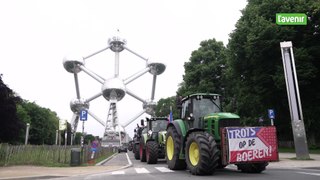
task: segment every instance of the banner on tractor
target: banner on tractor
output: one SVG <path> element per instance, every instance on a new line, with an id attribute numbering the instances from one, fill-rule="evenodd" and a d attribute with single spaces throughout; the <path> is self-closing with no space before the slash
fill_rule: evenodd
<path id="1" fill-rule="evenodd" d="M 268 127 L 228 127 L 226 128 L 228 147 L 229 151 L 228 158 L 229 163 L 253 162 L 266 161 L 278 161 L 278 150 L 276 133 L 276 129 L 273 125 Z"/>

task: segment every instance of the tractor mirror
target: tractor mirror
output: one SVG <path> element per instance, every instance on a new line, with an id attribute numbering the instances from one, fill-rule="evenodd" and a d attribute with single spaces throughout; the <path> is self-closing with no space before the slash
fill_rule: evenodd
<path id="1" fill-rule="evenodd" d="M 145 120 L 141 119 L 141 126 L 144 126 L 144 121 Z"/>

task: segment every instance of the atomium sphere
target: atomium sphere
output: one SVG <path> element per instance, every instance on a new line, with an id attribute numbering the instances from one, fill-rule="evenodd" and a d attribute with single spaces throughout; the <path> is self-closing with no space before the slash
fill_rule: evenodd
<path id="1" fill-rule="evenodd" d="M 120 101 L 125 95 L 126 94 L 125 89 L 126 89 L 124 84 L 122 80 L 118 78 L 113 78 L 105 81 L 102 87 L 102 93 L 105 99 L 109 100 L 107 101 L 113 100 Z"/>
<path id="2" fill-rule="evenodd" d="M 72 112 L 77 113 L 78 113 L 83 109 L 87 109 L 89 108 L 89 104 L 87 101 L 86 103 L 84 99 L 74 99 L 70 101 L 70 107 L 72 111 Z"/>
<path id="3" fill-rule="evenodd" d="M 153 75 L 159 75 L 163 73 L 165 71 L 166 67 L 163 63 L 159 63 L 153 62 L 151 63 L 149 63 L 148 66 L 150 67 L 150 71 L 149 72 Z"/>
<path id="4" fill-rule="evenodd" d="M 149 102 L 151 101 L 144 103 L 143 105 L 143 109 L 145 109 L 147 114 L 151 115 L 155 115 L 155 110 L 157 105 L 156 102 Z"/>
<path id="5" fill-rule="evenodd" d="M 108 41 L 110 48 L 113 52 L 119 52 L 123 51 L 124 47 L 125 43 L 126 45 L 126 40 L 124 39 L 119 38 L 121 37 L 115 36 L 111 38 Z"/>
<path id="6" fill-rule="evenodd" d="M 81 68 L 80 70 L 79 66 L 84 65 L 83 58 L 84 57 L 72 56 L 68 55 L 70 56 L 65 56 L 63 60 L 63 65 L 66 70 L 71 73 L 77 73 L 81 71 Z"/>

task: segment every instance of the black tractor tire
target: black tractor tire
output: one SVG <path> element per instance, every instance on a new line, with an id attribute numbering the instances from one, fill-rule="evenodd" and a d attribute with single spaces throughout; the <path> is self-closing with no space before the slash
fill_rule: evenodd
<path id="1" fill-rule="evenodd" d="M 135 143 L 134 146 L 134 150 L 135 148 L 134 152 L 134 156 L 136 160 L 139 160 L 140 159 L 139 148 L 139 143 Z"/>
<path id="2" fill-rule="evenodd" d="M 158 146 L 157 142 L 153 141 L 148 141 L 146 145 L 146 160 L 147 164 L 156 164 L 158 159 Z"/>
<path id="3" fill-rule="evenodd" d="M 132 147 L 132 152 L 135 153 L 135 144 L 133 144 Z"/>
<path id="4" fill-rule="evenodd" d="M 219 151 L 216 143 L 213 136 L 206 132 L 193 132 L 188 136 L 185 150 L 186 162 L 191 174 L 196 175 L 209 175 L 213 174 L 218 166 L 219 162 Z M 194 149 L 191 148 L 193 147 Z"/>
<path id="5" fill-rule="evenodd" d="M 268 162 L 261 162 L 259 163 L 248 163 L 240 164 L 236 164 L 238 168 L 238 170 L 240 170 L 245 173 L 260 173 L 265 170 L 267 165 L 268 165 Z"/>
<path id="6" fill-rule="evenodd" d="M 143 137 L 140 139 L 139 154 L 141 163 L 142 162 L 146 162 L 146 151 L 144 142 L 144 138 Z"/>
<path id="7" fill-rule="evenodd" d="M 186 165 L 185 160 L 183 160 L 179 159 L 179 155 L 181 150 L 183 146 L 183 142 L 181 140 L 181 136 L 180 136 L 175 128 L 176 127 L 170 127 L 168 128 L 166 136 L 166 159 L 168 166 L 169 169 L 174 170 L 182 170 L 186 169 Z M 168 138 L 171 137 L 173 141 L 173 155 L 171 159 L 168 156 Z"/>

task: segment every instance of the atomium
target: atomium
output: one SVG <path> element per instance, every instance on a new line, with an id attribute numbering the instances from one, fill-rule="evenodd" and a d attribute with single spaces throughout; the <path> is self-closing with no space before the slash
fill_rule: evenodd
<path id="1" fill-rule="evenodd" d="M 71 55 L 63 57 L 63 65 L 66 71 L 74 74 L 75 85 L 77 98 L 71 100 L 70 105 L 71 111 L 74 113 L 72 119 L 72 132 L 76 131 L 79 119 L 80 112 L 85 109 L 89 114 L 92 117 L 105 127 L 105 131 L 103 139 L 108 139 L 104 136 L 110 135 L 116 130 L 120 131 L 121 127 L 118 121 L 117 108 L 116 104 L 124 98 L 126 94 L 128 94 L 142 103 L 142 111 L 131 119 L 121 124 L 125 127 L 134 121 L 143 114 L 146 113 L 152 116 L 156 115 L 155 114 L 156 102 L 154 102 L 156 83 L 157 76 L 161 74 L 165 71 L 166 67 L 163 63 L 155 62 L 151 62 L 146 58 L 130 49 L 126 46 L 127 42 L 126 40 L 118 36 L 114 36 L 108 40 L 108 46 L 87 56 L 79 56 Z M 115 66 L 114 77 L 110 78 L 104 78 L 86 67 L 84 61 L 106 50 L 109 49 L 115 53 Z M 143 69 L 124 79 L 119 79 L 119 53 L 124 50 L 126 50 L 146 62 Z M 126 85 L 137 79 L 148 72 L 153 76 L 152 91 L 150 100 L 145 100 L 145 98 L 140 97 L 130 90 Z M 87 99 L 81 98 L 79 85 L 78 74 L 80 72 L 84 72 L 102 85 L 100 91 Z M 92 112 L 89 109 L 89 102 L 101 96 L 103 96 L 106 100 L 110 102 L 110 105 L 107 119 L 105 123 Z"/>
<path id="2" fill-rule="evenodd" d="M 83 61 L 83 57 L 69 56 L 65 56 L 67 57 L 64 57 L 63 61 L 63 65 L 66 70 L 71 73 L 79 73 L 81 71 L 80 66 L 84 65 Z"/>
<path id="3" fill-rule="evenodd" d="M 85 99 L 78 99 L 76 98 L 70 101 L 70 107 L 71 111 L 75 113 L 79 113 L 81 110 L 85 109 L 89 109 L 89 102 L 86 102 Z"/>
<path id="4" fill-rule="evenodd" d="M 122 79 L 116 78 L 112 78 L 105 81 L 102 87 L 102 93 L 104 98 L 109 101 L 111 100 L 116 101 L 120 101 L 125 95 L 126 94 L 125 89 L 126 89 Z"/>

